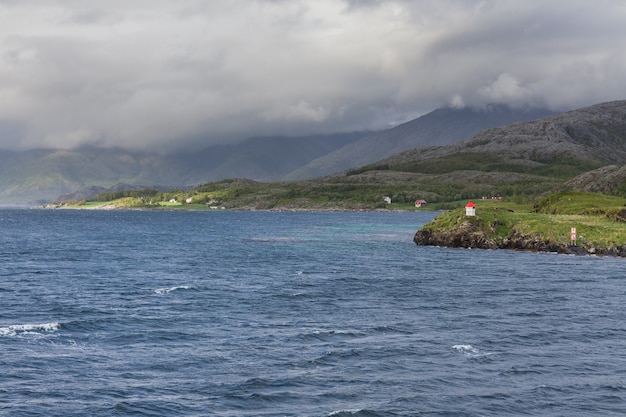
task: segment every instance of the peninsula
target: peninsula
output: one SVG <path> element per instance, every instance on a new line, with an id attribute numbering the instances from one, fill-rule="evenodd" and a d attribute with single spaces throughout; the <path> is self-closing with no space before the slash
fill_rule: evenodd
<path id="1" fill-rule="evenodd" d="M 624 198 L 589 192 L 561 192 L 544 197 L 531 206 L 504 202 L 496 200 L 482 200 L 476 201 L 475 215 L 467 215 L 465 208 L 444 212 L 415 233 L 414 242 L 418 245 L 430 245 L 459 248 L 506 249 L 581 255 L 591 254 L 626 257 L 626 202 Z"/>

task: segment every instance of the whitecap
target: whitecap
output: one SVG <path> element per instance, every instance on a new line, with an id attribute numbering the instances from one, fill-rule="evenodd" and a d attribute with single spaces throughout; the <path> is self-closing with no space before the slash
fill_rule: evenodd
<path id="1" fill-rule="evenodd" d="M 479 350 L 468 344 L 460 345 L 455 345 L 451 347 L 460 353 L 470 356 L 479 354 Z"/>
<path id="2" fill-rule="evenodd" d="M 164 294 L 169 293 L 173 291 L 180 290 L 187 290 L 193 288 L 190 286 L 174 286 L 176 287 L 163 288 L 159 288 L 155 290 L 155 293 L 160 294 Z"/>
<path id="3" fill-rule="evenodd" d="M 342 414 L 355 414 L 359 413 L 363 411 L 363 409 L 342 409 L 344 410 L 339 410 L 333 411 L 329 414 L 327 415 L 330 417 L 330 416 L 334 416 Z"/>
<path id="4" fill-rule="evenodd" d="M 484 352 L 477 348 L 469 344 L 460 344 L 452 346 L 457 352 L 469 358 L 480 358 L 487 357 L 491 356 L 495 354 L 494 352 Z"/>
<path id="5" fill-rule="evenodd" d="M 306 296 L 306 293 L 302 292 L 299 292 L 291 294 L 291 297 L 302 297 Z"/>
<path id="6" fill-rule="evenodd" d="M 52 323 L 34 324 L 30 324 L 12 325 L 5 327 L 0 327 L 0 336 L 5 336 L 12 337 L 22 335 L 38 335 L 46 333 L 50 333 L 59 330 L 60 326 L 59 322 L 50 322 Z"/>

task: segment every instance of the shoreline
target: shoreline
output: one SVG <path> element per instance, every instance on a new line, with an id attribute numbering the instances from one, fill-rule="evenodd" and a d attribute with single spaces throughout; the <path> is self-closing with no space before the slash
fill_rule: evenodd
<path id="1" fill-rule="evenodd" d="M 355 212 L 400 212 L 431 213 L 441 212 L 438 210 L 413 210 L 405 209 L 375 208 L 305 208 L 283 207 L 264 208 L 246 207 L 227 208 L 225 207 L 215 208 L 172 206 L 150 207 L 131 207 L 106 204 L 95 206 L 84 206 L 48 204 L 44 206 L 29 207 L 32 208 L 50 210 L 91 210 L 114 211 L 123 211 L 127 210 L 136 211 L 200 211 L 204 212 L 243 211 L 250 212 L 254 211 L 265 212 L 329 212 L 346 213 Z"/>
<path id="2" fill-rule="evenodd" d="M 485 217 L 467 216 L 460 210 L 444 213 L 422 227 L 414 235 L 413 242 L 419 246 L 435 246 L 451 248 L 496 249 L 576 255 L 590 255 L 619 257 L 626 258 L 626 223 L 608 220 L 605 216 L 583 216 L 585 215 L 559 216 L 536 213 L 516 213 L 512 210 L 482 209 L 481 214 Z M 572 240 L 569 231 L 576 224 L 581 234 Z"/>
<path id="3" fill-rule="evenodd" d="M 490 250 L 508 250 L 541 253 L 550 253 L 581 256 L 606 256 L 626 258 L 626 246 L 614 246 L 603 248 L 592 247 L 588 249 L 584 247 L 575 245 L 567 245 L 546 239 L 541 236 L 520 235 L 515 238 L 505 239 L 500 242 L 488 238 L 483 235 L 460 232 L 433 231 L 420 229 L 416 233 L 413 240 L 417 246 L 434 246 L 446 248 L 456 248 Z"/>

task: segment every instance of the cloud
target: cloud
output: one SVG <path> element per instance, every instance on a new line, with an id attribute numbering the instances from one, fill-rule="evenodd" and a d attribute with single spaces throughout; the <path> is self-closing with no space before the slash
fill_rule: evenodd
<path id="1" fill-rule="evenodd" d="M 520 81 L 511 75 L 506 73 L 503 73 L 492 83 L 480 89 L 479 93 L 484 96 L 487 101 L 500 103 L 504 102 L 512 104 L 527 103 L 534 93 L 529 88 L 522 86 Z"/>
<path id="2" fill-rule="evenodd" d="M 281 104 L 270 109 L 262 113 L 262 118 L 268 122 L 284 120 L 297 120 L 319 122 L 323 122 L 329 117 L 329 110 L 323 107 L 313 107 L 310 103 L 305 100 L 299 100 L 298 102 L 291 105 L 287 104 Z"/>
<path id="3" fill-rule="evenodd" d="M 626 97 L 626 45 L 626 5 L 622 2 L 603 1 L 594 4 L 581 0 L 544 2 L 503 0 L 470 1 L 400 0 L 392 1 L 290 0 L 234 0 L 227 2 L 145 0 L 97 2 L 93 0 L 0 0 L 0 148 L 73 147 L 89 144 L 168 150 L 273 134 L 299 135 L 386 127 L 390 121 L 405 120 L 445 105 L 478 105 L 495 102 L 566 109 Z"/>

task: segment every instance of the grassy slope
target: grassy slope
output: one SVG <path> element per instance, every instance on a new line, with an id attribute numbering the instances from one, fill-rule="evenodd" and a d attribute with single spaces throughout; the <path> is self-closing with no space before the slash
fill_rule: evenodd
<path id="1" fill-rule="evenodd" d="M 626 209 L 626 200 L 622 198 L 593 193 L 569 192 L 550 195 L 537 202 L 535 206 L 514 204 L 501 201 L 487 200 L 476 201 L 476 218 L 466 218 L 463 208 L 443 213 L 432 222 L 424 226 L 425 229 L 436 230 L 449 230 L 460 225 L 467 220 L 475 224 L 491 239 L 501 242 L 515 232 L 530 236 L 539 235 L 545 240 L 550 240 L 560 244 L 570 244 L 570 227 L 577 227 L 577 245 L 587 249 L 606 249 L 612 247 L 620 247 L 626 245 L 626 220 L 619 214 Z"/>

